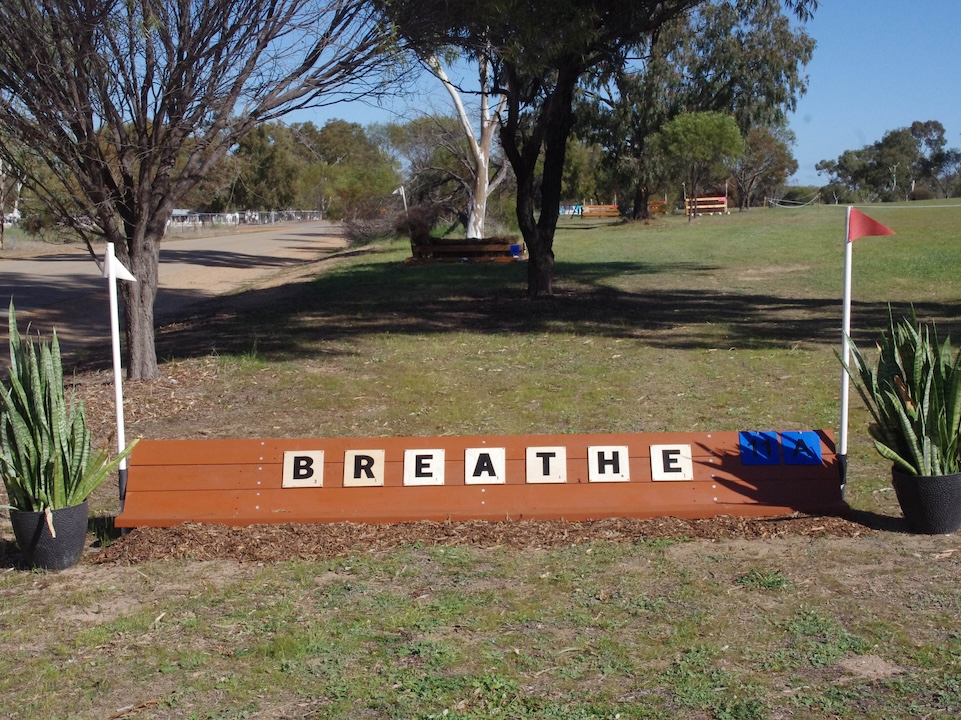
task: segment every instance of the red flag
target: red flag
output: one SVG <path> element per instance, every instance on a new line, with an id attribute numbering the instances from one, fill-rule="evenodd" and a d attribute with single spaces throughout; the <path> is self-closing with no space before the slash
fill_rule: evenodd
<path id="1" fill-rule="evenodd" d="M 876 236 L 895 235 L 894 231 L 878 222 L 872 218 L 852 207 L 850 210 L 847 242 L 852 242 L 859 238 L 867 236 Z"/>

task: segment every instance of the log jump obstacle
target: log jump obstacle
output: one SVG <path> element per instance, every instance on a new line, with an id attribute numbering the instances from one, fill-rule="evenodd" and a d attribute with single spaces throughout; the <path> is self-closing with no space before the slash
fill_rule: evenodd
<path id="1" fill-rule="evenodd" d="M 416 521 L 559 519 L 578 521 L 611 517 L 646 518 L 664 516 L 706 518 L 719 515 L 776 516 L 795 511 L 835 515 L 845 510 L 833 438 L 828 431 L 745 432 L 443 437 L 219 440 L 142 440 L 132 453 L 123 508 L 114 525 L 121 528 L 144 526 L 167 527 L 187 522 L 233 525 L 342 522 L 389 523 Z"/>

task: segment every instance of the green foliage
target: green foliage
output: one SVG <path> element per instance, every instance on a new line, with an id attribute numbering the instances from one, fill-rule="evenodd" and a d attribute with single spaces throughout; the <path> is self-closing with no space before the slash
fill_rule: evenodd
<path id="1" fill-rule="evenodd" d="M 761 191 L 772 196 L 798 168 L 798 164 L 794 158 L 791 149 L 794 142 L 794 135 L 784 127 L 777 128 L 757 127 L 750 130 L 745 137 L 745 153 L 730 168 L 738 196 L 739 208 L 745 209 L 757 203 Z"/>
<path id="2" fill-rule="evenodd" d="M 400 181 L 395 162 L 382 150 L 361 125 L 340 120 L 331 120 L 318 131 L 309 123 L 293 126 L 303 153 L 310 158 L 309 171 L 301 180 L 300 194 L 308 199 L 313 195 L 323 199 L 322 207 L 334 218 L 350 217 L 373 199 L 388 197 Z"/>
<path id="3" fill-rule="evenodd" d="M 56 332 L 50 342 L 22 340 L 17 327 L 13 302 L 9 306 L 9 337 L 10 359 L 9 384 L 0 386 L 0 471 L 12 506 L 19 511 L 37 511 L 58 509 L 80 504 L 94 491 L 131 451 L 136 440 L 109 462 L 107 450 L 91 451 L 91 435 L 86 426 L 83 404 L 73 396 L 67 403 L 64 391 L 61 355 Z"/>
<path id="4" fill-rule="evenodd" d="M 961 352 L 953 354 L 949 339 L 940 344 L 934 325 L 921 325 L 914 316 L 896 322 L 890 314 L 889 331 L 883 335 L 879 344 L 879 356 L 875 365 L 869 365 L 858 348 L 852 344 L 853 365 L 846 367 L 874 421 L 869 430 L 878 452 L 905 472 L 916 475 L 942 475 L 958 472 L 961 467 L 959 452 L 959 431 L 961 427 Z"/>
<path id="5" fill-rule="evenodd" d="M 696 197 L 703 184 L 719 177 L 725 172 L 725 166 L 743 154 L 744 143 L 736 123 L 732 116 L 717 112 L 683 113 L 665 125 L 655 138 L 655 143 L 663 155 L 668 166 L 688 182 L 688 197 Z"/>
<path id="6" fill-rule="evenodd" d="M 781 3 L 700 3 L 695 9 L 665 24 L 655 38 L 646 36 L 631 54 L 642 59 L 612 73 L 605 72 L 588 80 L 592 91 L 578 109 L 579 132 L 587 139 L 600 143 L 606 152 L 605 169 L 617 175 L 623 197 L 630 189 L 635 199 L 634 217 L 642 217 L 646 196 L 667 187 L 656 149 L 648 140 L 666 123 L 683 112 L 718 111 L 732 114 L 744 135 L 781 126 L 808 84 L 802 70 L 812 57 L 815 41 L 789 17 Z M 783 168 L 785 162 L 779 156 L 776 163 Z M 794 162 L 788 149 L 786 162 Z"/>
<path id="7" fill-rule="evenodd" d="M 239 143 L 233 157 L 240 171 L 233 189 L 233 201 L 239 209 L 273 211 L 291 207 L 295 192 L 295 184 L 301 165 L 300 158 L 289 130 L 279 123 L 273 124 L 258 125 Z"/>
<path id="8" fill-rule="evenodd" d="M 289 126 L 278 122 L 260 124 L 240 142 L 234 151 L 203 180 L 185 200 L 185 205 L 205 211 L 306 209 L 323 211 L 331 218 L 346 218 L 373 200 L 388 197 L 399 181 L 396 165 L 359 124 L 332 119 L 320 128 L 309 122 Z"/>
<path id="9" fill-rule="evenodd" d="M 779 571 L 774 570 L 770 571 L 763 571 L 753 568 L 735 579 L 735 584 L 748 589 L 767 590 L 780 590 L 786 588 L 789 584 L 787 577 Z"/>
<path id="10" fill-rule="evenodd" d="M 909 127 L 903 127 L 886 132 L 879 141 L 861 148 L 846 150 L 834 160 L 823 160 L 816 165 L 817 172 L 827 174 L 830 184 L 844 189 L 856 198 L 874 201 L 895 201 L 928 197 L 948 197 L 957 194 L 958 167 L 961 160 L 961 149 L 947 147 L 944 127 L 938 120 L 916 121 Z"/>

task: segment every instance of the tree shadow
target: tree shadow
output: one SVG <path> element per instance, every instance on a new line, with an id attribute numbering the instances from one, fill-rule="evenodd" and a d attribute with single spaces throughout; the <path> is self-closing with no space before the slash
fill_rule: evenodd
<path id="1" fill-rule="evenodd" d="M 48 267 L 42 273 L 35 268 L 38 258 L 17 258 L 4 261 L 4 268 L 0 276 L 0 305 L 4 311 L 12 298 L 16 305 L 22 333 L 29 323 L 31 331 L 49 337 L 56 328 L 63 352 L 73 364 L 72 369 L 98 369 L 110 363 L 110 319 L 107 283 L 90 256 L 76 251 L 42 256 L 39 260 Z M 336 253 L 340 247 L 319 248 L 306 240 L 310 237 L 339 237 L 335 232 L 299 232 L 287 237 L 288 257 L 276 257 L 240 252 L 180 248 L 176 242 L 164 246 L 161 251 L 160 277 L 167 267 L 180 264 L 213 269 L 272 271 L 301 266 Z M 155 306 L 155 321 L 160 326 L 173 322 L 186 315 L 203 314 L 206 302 L 211 301 L 211 293 L 202 287 L 171 288 L 160 286 Z M 6 346 L 8 334 L 5 320 L 0 322 L 0 345 Z M 4 353 L 0 354 L 0 371 L 10 364 Z"/>
<path id="2" fill-rule="evenodd" d="M 234 295 L 227 301 L 205 303 L 198 311 L 158 330 L 158 355 L 171 358 L 200 356 L 211 353 L 247 353 L 255 343 L 258 353 L 288 359 L 316 355 L 319 342 L 356 338 L 372 334 L 509 333 L 566 333 L 639 339 L 651 346 L 673 349 L 755 349 L 840 344 L 841 299 L 834 297 L 793 297 L 698 287 L 697 278 L 717 270 L 711 265 L 607 262 L 558 266 L 555 295 L 531 300 L 525 296 L 527 264 L 435 264 L 373 263 L 354 266 L 304 282 Z M 691 287 L 626 291 L 610 286 L 611 280 L 628 275 L 655 275 L 680 272 L 691 276 Z M 856 303 L 853 311 L 858 327 L 854 339 L 867 342 L 889 323 L 887 303 Z M 944 333 L 960 330 L 961 302 L 929 303 L 915 304 L 919 317 L 936 322 Z M 896 316 L 909 310 L 906 305 L 891 308 Z"/>
<path id="3" fill-rule="evenodd" d="M 217 268 L 248 269 L 259 269 L 282 268 L 302 264 L 305 258 L 297 257 L 273 257 L 229 251 L 188 249 L 189 250 L 178 250 L 164 247 L 161 252 L 160 273 L 165 265 L 177 263 L 194 266 Z M 313 258 L 317 253 L 317 248 L 308 245 L 292 248 L 305 252 L 305 257 Z"/>

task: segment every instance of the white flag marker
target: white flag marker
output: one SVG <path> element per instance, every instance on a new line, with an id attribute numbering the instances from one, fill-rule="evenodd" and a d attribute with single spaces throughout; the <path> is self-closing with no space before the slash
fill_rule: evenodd
<path id="1" fill-rule="evenodd" d="M 107 243 L 104 265 L 104 277 L 108 278 L 112 344 L 116 415 L 118 453 L 126 448 L 122 385 L 122 372 L 119 327 L 119 309 L 117 287 L 117 279 L 136 283 L 136 278 L 115 256 L 114 243 Z M 120 463 L 118 483 L 121 511 L 124 503 L 127 481 L 127 460 L 125 457 Z"/>

